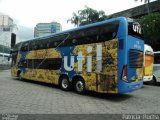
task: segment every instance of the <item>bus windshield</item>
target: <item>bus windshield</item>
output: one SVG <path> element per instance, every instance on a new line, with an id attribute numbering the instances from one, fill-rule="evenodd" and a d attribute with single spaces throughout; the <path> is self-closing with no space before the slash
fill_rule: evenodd
<path id="1" fill-rule="evenodd" d="M 142 40 L 144 39 L 143 32 L 141 27 L 139 23 L 137 22 L 128 22 L 128 35 L 130 35 L 134 37 L 138 38 Z"/>

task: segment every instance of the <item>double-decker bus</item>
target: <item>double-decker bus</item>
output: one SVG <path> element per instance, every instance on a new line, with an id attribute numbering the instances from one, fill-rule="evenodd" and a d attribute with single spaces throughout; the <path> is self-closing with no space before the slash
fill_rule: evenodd
<path id="1" fill-rule="evenodd" d="M 24 79 L 37 81 L 49 83 L 58 85 L 64 90 L 69 90 L 72 88 L 79 93 L 82 93 L 86 90 L 94 91 L 102 93 L 124 93 L 133 91 L 139 89 L 143 84 L 143 60 L 144 44 L 142 32 L 140 24 L 131 19 L 123 17 L 118 17 L 120 18 L 115 18 L 96 23 L 83 26 L 74 29 L 61 32 L 50 35 L 49 36 L 41 37 L 26 41 L 20 43 L 15 46 L 12 52 L 12 65 L 11 72 L 12 76 L 19 77 L 19 79 Z"/>
<path id="2" fill-rule="evenodd" d="M 153 69 L 154 59 L 154 55 L 152 47 L 149 45 L 145 44 L 144 49 L 144 58 L 145 56 L 144 61 L 145 66 L 144 71 L 144 82 L 149 82 L 150 81 L 151 82 L 153 78 Z"/>
<path id="3" fill-rule="evenodd" d="M 152 83 L 155 85 L 158 83 L 156 82 L 160 82 L 160 51 L 154 51 L 154 59 L 153 72 L 153 79 Z"/>

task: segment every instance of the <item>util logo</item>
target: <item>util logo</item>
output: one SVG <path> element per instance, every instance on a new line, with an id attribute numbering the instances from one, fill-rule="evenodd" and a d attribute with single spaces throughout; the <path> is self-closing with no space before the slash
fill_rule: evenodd
<path id="1" fill-rule="evenodd" d="M 142 34 L 142 32 L 141 27 L 139 23 L 135 23 L 134 25 L 133 23 L 133 31 L 138 33 L 141 34 Z"/>
<path id="2" fill-rule="evenodd" d="M 93 67 L 92 62 L 92 56 L 90 55 L 91 56 L 83 56 L 83 52 L 81 51 L 79 51 L 78 54 L 77 58 L 78 66 L 78 70 L 80 73 L 83 69 L 83 62 L 85 59 L 85 57 L 87 58 L 87 72 L 92 72 L 92 65 Z M 96 68 L 97 72 L 101 72 L 102 70 L 102 45 L 100 44 L 96 46 Z M 68 58 L 69 60 L 68 56 L 64 56 L 64 68 L 66 71 L 70 71 L 74 70 L 75 58 L 75 56 L 70 56 L 70 63 L 68 66 Z M 89 53 L 91 53 L 93 48 L 92 46 L 88 46 L 87 51 Z"/>

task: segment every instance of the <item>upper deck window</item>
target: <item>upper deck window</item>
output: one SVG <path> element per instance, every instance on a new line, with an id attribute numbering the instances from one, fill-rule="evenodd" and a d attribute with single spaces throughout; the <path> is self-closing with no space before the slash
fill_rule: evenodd
<path id="1" fill-rule="evenodd" d="M 68 45 L 74 45 L 72 44 L 76 45 L 87 44 L 96 43 L 103 42 L 114 39 L 115 38 L 116 38 L 119 25 L 119 21 L 115 21 L 101 25 L 91 27 L 74 31 L 70 33 L 70 38 L 65 42 L 68 42 L 67 46 Z M 72 41 L 68 40 L 71 39 Z"/>

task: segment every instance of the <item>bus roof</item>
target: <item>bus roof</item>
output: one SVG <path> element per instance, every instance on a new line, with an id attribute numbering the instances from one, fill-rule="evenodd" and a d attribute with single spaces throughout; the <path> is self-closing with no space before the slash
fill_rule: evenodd
<path id="1" fill-rule="evenodd" d="M 23 41 L 24 42 L 32 40 L 43 39 L 52 37 L 57 35 L 66 34 L 73 31 L 76 31 L 88 28 L 97 26 L 112 22 L 117 21 L 127 21 L 127 18 L 125 17 L 116 17 L 118 18 L 114 18 L 106 20 L 99 22 L 94 23 L 82 26 L 68 30 L 62 31 L 63 32 L 54 33 L 50 35 L 48 35 L 41 37 L 34 38 L 29 40 Z"/>

